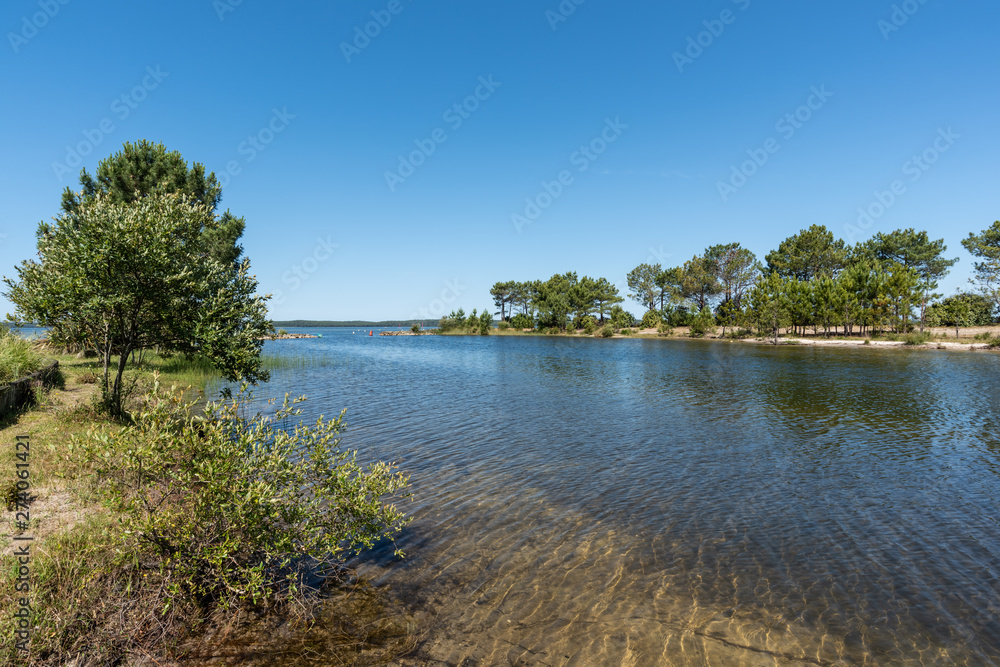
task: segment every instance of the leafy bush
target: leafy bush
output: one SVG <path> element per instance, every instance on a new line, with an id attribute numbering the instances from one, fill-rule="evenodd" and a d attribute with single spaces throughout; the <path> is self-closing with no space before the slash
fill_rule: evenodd
<path id="1" fill-rule="evenodd" d="M 670 336 L 673 332 L 675 328 L 667 322 L 660 322 L 657 329 L 660 334 Z"/>
<path id="2" fill-rule="evenodd" d="M 623 328 L 619 331 L 622 336 L 631 336 L 633 333 L 631 329 L 627 328 Z"/>
<path id="3" fill-rule="evenodd" d="M 613 326 L 610 322 L 603 325 L 600 331 L 600 336 L 607 338 L 613 337 L 615 331 Z"/>
<path id="4" fill-rule="evenodd" d="M 903 337 L 904 345 L 911 346 L 924 344 L 931 340 L 932 336 L 928 333 L 918 333 L 913 333 L 907 334 Z"/>
<path id="5" fill-rule="evenodd" d="M 988 341 L 988 349 L 996 349 L 1000 348 L 1000 336 L 996 336 Z"/>
<path id="6" fill-rule="evenodd" d="M 642 328 L 646 329 L 651 328 L 657 328 L 661 321 L 661 317 L 660 313 L 654 310 L 648 310 L 643 316 L 641 323 Z"/>
<path id="7" fill-rule="evenodd" d="M 414 323 L 411 327 L 411 332 L 415 333 L 419 333 L 421 331 L 421 327 L 420 323 Z"/>
<path id="8" fill-rule="evenodd" d="M 592 316 L 588 316 L 584 319 L 583 326 L 583 330 L 586 335 L 594 335 L 597 329 L 597 325 L 595 320 Z"/>
<path id="9" fill-rule="evenodd" d="M 0 327 L 0 385 L 8 384 L 34 372 L 40 369 L 42 365 L 42 356 L 33 347 L 30 341 L 22 338 L 5 327 Z"/>
<path id="10" fill-rule="evenodd" d="M 283 328 L 281 328 L 277 330 L 277 335 L 280 336 L 284 336 L 288 334 L 287 330 Z"/>
<path id="11" fill-rule="evenodd" d="M 630 312 L 625 310 L 620 305 L 614 305 L 609 312 L 609 318 L 614 327 L 617 328 L 632 327 L 635 323 L 635 318 Z"/>
<path id="12" fill-rule="evenodd" d="M 499 331 L 508 331 L 511 327 L 511 323 L 505 320 L 501 320 L 497 327 Z"/>
<path id="13" fill-rule="evenodd" d="M 518 329 L 531 329 L 535 326 L 533 318 L 522 313 L 518 313 L 511 319 L 511 327 Z"/>
<path id="14" fill-rule="evenodd" d="M 698 314 L 691 320 L 690 327 L 690 336 L 703 336 L 709 333 L 714 333 L 716 329 L 716 325 L 715 320 L 710 308 L 707 307 L 700 310 Z"/>
<path id="15" fill-rule="evenodd" d="M 987 331 L 988 332 L 983 332 L 975 335 L 974 338 L 975 340 L 984 341 L 988 341 L 994 338 L 995 334 L 991 332 Z"/>
<path id="16" fill-rule="evenodd" d="M 121 517 L 120 551 L 147 567 L 160 583 L 159 607 L 164 610 L 216 608 L 223 611 L 301 599 L 308 593 L 307 575 L 338 572 L 344 555 L 357 552 L 399 532 L 409 519 L 387 500 L 403 494 L 408 480 L 389 463 L 357 464 L 355 451 L 341 449 L 337 435 L 343 430 L 343 413 L 334 420 L 319 418 L 313 425 L 297 424 L 292 431 L 277 427 L 301 412 L 288 397 L 272 416 L 246 416 L 251 396 L 244 390 L 229 401 L 207 404 L 203 417 L 192 415 L 193 403 L 184 403 L 181 390 L 162 391 L 156 379 L 153 390 L 131 425 L 119 430 L 102 430 L 73 441 L 82 463 L 95 471 L 96 490 Z"/>
<path id="17" fill-rule="evenodd" d="M 460 308 L 456 311 L 452 311 L 449 315 L 443 317 L 439 320 L 438 329 L 441 334 L 466 328 L 466 317 L 464 309 Z"/>

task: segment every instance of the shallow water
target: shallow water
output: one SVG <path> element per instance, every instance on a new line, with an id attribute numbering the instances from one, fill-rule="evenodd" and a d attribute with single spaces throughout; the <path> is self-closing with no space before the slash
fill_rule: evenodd
<path id="1" fill-rule="evenodd" d="M 411 477 L 414 498 L 404 508 L 416 518 L 396 542 L 409 555 L 400 562 L 385 547 L 354 562 L 361 573 L 402 595 L 424 640 L 414 662 L 461 665 L 848 664 L 984 664 L 1000 662 L 1000 356 L 989 353 L 762 346 L 679 340 L 618 340 L 527 337 L 379 337 L 326 328 L 323 338 L 267 342 L 265 352 L 291 359 L 257 395 L 307 394 L 306 416 L 348 409 L 345 445 L 360 449 L 363 457 L 395 460 Z"/>

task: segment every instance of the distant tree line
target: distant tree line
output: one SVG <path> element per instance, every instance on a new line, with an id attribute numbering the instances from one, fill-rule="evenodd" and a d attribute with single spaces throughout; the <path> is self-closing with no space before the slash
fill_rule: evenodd
<path id="1" fill-rule="evenodd" d="M 813 225 L 784 240 L 761 261 L 739 243 L 713 245 L 680 266 L 665 268 L 658 264 L 641 263 L 627 274 L 628 297 L 644 307 L 643 326 L 691 326 L 693 331 L 704 333 L 719 326 L 734 333 L 772 335 L 785 328 L 798 332 L 873 336 L 886 332 L 902 333 L 927 326 L 976 326 L 994 323 L 1000 303 L 1000 222 L 963 240 L 963 246 L 976 258 L 975 279 L 979 293 L 968 292 L 945 298 L 934 291 L 958 259 L 947 257 L 943 239 L 931 240 L 926 232 L 906 229 L 880 234 L 850 247 L 822 225 Z M 586 328 L 588 319 L 622 328 L 634 324 L 619 305 L 624 299 L 607 279 L 579 278 L 574 272 L 555 275 L 547 281 L 497 282 L 490 291 L 501 320 L 516 328 Z"/>

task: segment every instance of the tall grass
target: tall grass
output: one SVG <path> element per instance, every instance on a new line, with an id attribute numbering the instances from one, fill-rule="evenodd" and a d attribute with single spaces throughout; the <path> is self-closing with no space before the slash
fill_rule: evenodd
<path id="1" fill-rule="evenodd" d="M 38 370 L 42 365 L 43 360 L 42 355 L 35 350 L 31 342 L 21 337 L 4 327 L 0 327 L 0 385 L 5 385 Z"/>

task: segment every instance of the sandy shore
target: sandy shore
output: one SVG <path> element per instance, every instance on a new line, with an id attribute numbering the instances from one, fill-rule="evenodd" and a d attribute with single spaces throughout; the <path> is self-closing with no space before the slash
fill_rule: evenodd
<path id="1" fill-rule="evenodd" d="M 861 337 L 841 338 L 826 338 L 822 336 L 794 336 L 782 331 L 778 340 L 778 345 L 801 345 L 827 347 L 862 347 L 926 349 L 965 350 L 984 350 L 990 348 L 986 342 L 975 340 L 974 336 L 986 333 L 992 336 L 1000 336 L 1000 327 L 972 327 L 961 329 L 961 337 L 956 339 L 954 329 L 942 328 L 928 328 L 924 331 L 935 338 L 923 344 L 908 345 L 903 341 L 872 340 Z M 687 338 L 689 333 L 688 327 L 679 327 L 669 336 L 662 336 L 654 328 L 642 329 L 634 333 L 632 337 Z M 750 337 L 743 339 L 729 339 L 738 342 L 773 345 L 773 338 Z M 710 340 L 723 340 L 719 333 L 702 338 Z M 615 338 L 625 338 L 630 337 L 616 334 Z"/>

